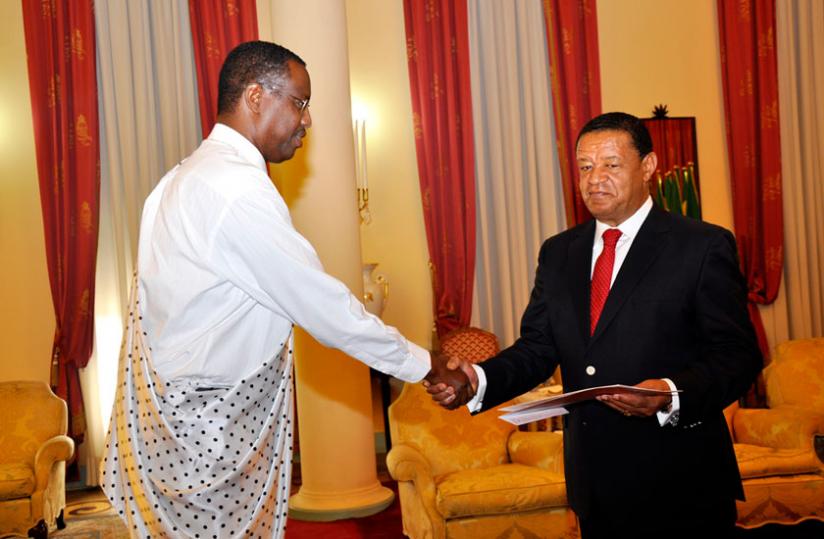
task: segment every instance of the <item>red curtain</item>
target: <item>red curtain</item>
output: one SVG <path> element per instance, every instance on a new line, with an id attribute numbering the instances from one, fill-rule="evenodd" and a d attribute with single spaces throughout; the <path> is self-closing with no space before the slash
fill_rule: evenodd
<path id="1" fill-rule="evenodd" d="M 87 366 L 93 347 L 93 310 L 99 211 L 99 148 L 93 0 L 53 0 L 41 2 L 22 1 L 38 173 L 49 276 L 56 321 L 52 360 L 52 384 L 60 397 L 67 401 L 69 410 L 69 435 L 78 443 L 82 442 L 85 431 L 85 419 L 77 369 Z"/>
<path id="2" fill-rule="evenodd" d="M 208 136 L 215 122 L 217 114 L 218 85 L 220 68 L 227 54 L 236 46 L 243 42 L 258 39 L 256 0 L 188 0 L 198 82 L 199 106 L 203 138 Z"/>
<path id="3" fill-rule="evenodd" d="M 433 282 L 435 324 L 439 337 L 455 328 L 468 326 L 470 321 L 475 259 L 475 185 L 474 148 L 469 63 L 467 4 L 461 0 L 426 1 L 404 0 L 405 22 L 416 148 L 425 223 Z"/>
<path id="4" fill-rule="evenodd" d="M 579 131 L 587 121 L 601 113 L 601 101 L 596 8 L 596 0 L 544 0 L 544 9 L 551 73 L 551 82 L 557 142 L 564 193 L 567 222 L 570 227 L 592 218 L 584 204 L 578 188 L 578 180 L 576 150 L 576 139 Z"/>
<path id="5" fill-rule="evenodd" d="M 774 301 L 778 293 L 783 265 L 783 232 L 781 171 L 774 0 L 718 0 L 718 11 L 727 141 L 729 155 L 735 228 L 742 270 L 747 279 L 749 289 L 750 315 L 756 328 L 762 352 L 768 357 L 768 347 L 763 327 L 756 304 L 768 304 Z"/>

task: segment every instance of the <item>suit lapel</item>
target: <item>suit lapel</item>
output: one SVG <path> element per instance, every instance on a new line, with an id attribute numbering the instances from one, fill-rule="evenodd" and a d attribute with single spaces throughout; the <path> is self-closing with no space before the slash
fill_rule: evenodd
<path id="1" fill-rule="evenodd" d="M 654 206 L 649 215 L 639 230 L 622 265 L 608 296 L 590 343 L 601 335 L 631 294 L 637 284 L 659 255 L 669 239 L 669 226 L 666 213 Z"/>
<path id="2" fill-rule="evenodd" d="M 583 226 L 577 236 L 570 242 L 568 256 L 569 267 L 568 276 L 568 287 L 571 297 L 582 340 L 584 344 L 590 339 L 589 330 L 590 278 L 592 259 L 592 248 L 596 222 L 592 220 Z"/>

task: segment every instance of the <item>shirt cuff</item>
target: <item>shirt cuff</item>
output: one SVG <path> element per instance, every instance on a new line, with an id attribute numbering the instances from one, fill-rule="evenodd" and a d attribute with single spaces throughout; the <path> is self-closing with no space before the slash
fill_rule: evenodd
<path id="1" fill-rule="evenodd" d="M 676 426 L 678 422 L 680 407 L 680 401 L 675 384 L 669 378 L 663 378 L 672 392 L 671 397 L 671 402 L 669 406 L 663 410 L 659 410 L 656 414 L 660 426 L 671 425 Z"/>
<path id="2" fill-rule="evenodd" d="M 407 341 L 411 357 L 404 361 L 394 376 L 397 378 L 406 382 L 419 382 L 428 374 L 431 369 L 431 356 L 429 351 L 411 341 Z"/>
<path id="3" fill-rule="evenodd" d="M 470 413 L 475 413 L 480 411 L 482 407 L 486 388 L 487 386 L 487 382 L 485 373 L 483 369 L 474 364 L 472 366 L 478 377 L 478 386 L 475 395 L 466 405 Z"/>

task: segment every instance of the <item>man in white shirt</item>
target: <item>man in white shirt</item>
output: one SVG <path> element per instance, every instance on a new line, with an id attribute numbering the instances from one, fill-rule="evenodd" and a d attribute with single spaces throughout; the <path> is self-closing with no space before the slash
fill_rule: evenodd
<path id="1" fill-rule="evenodd" d="M 213 132 L 193 154 L 167 173 L 145 202 L 141 224 L 138 260 L 103 473 L 103 489 L 126 522 L 133 537 L 282 537 L 286 521 L 292 454 L 292 328 L 298 324 L 326 346 L 336 347 L 374 368 L 409 382 L 445 380 L 464 401 L 471 389 L 463 372 L 449 370 L 443 357 L 424 350 L 369 313 L 342 283 L 324 272 L 314 248 L 293 228 L 287 207 L 267 175 L 267 163 L 291 159 L 312 123 L 308 106 L 312 87 L 303 61 L 292 52 L 275 44 L 256 41 L 242 44 L 228 54 L 220 74 L 218 116 Z"/>
<path id="2" fill-rule="evenodd" d="M 747 308 L 747 286 L 738 266 L 734 236 L 720 227 L 665 212 L 653 205 L 648 184 L 658 165 L 649 134 L 640 119 L 624 113 L 608 113 L 590 120 L 579 134 L 577 148 L 581 196 L 595 219 L 549 238 L 542 247 L 531 299 L 523 315 L 519 340 L 499 355 L 474 367 L 462 365 L 477 391 L 468 405 L 473 412 L 486 410 L 527 391 L 546 380 L 560 364 L 565 392 L 616 383 L 666 391 L 680 390 L 675 396 L 611 395 L 572 406 L 564 417 L 565 471 L 569 503 L 579 517 L 583 539 L 610 537 L 729 537 L 736 521 L 735 498 L 743 499 L 743 490 L 723 409 L 746 392 L 763 363 Z M 429 386 L 434 399 L 450 409 L 467 398 L 438 384 Z"/>

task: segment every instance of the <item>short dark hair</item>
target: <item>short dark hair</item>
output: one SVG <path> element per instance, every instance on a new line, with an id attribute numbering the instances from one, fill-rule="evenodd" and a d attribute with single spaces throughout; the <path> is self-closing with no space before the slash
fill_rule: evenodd
<path id="1" fill-rule="evenodd" d="M 622 112 L 608 112 L 600 115 L 589 120 L 580 131 L 576 143 L 576 147 L 583 135 L 592 132 L 610 130 L 627 132 L 630 135 L 633 145 L 642 158 L 651 152 L 653 149 L 652 141 L 648 130 L 642 121 L 633 115 Z"/>
<path id="2" fill-rule="evenodd" d="M 307 65 L 298 55 L 286 48 L 274 43 L 261 41 L 251 41 L 239 44 L 227 56 L 222 66 L 219 77 L 218 94 L 218 114 L 232 112 L 244 90 L 250 84 L 259 82 L 269 89 L 275 88 L 283 78 L 288 75 L 288 61 L 292 60 L 303 66 Z"/>

